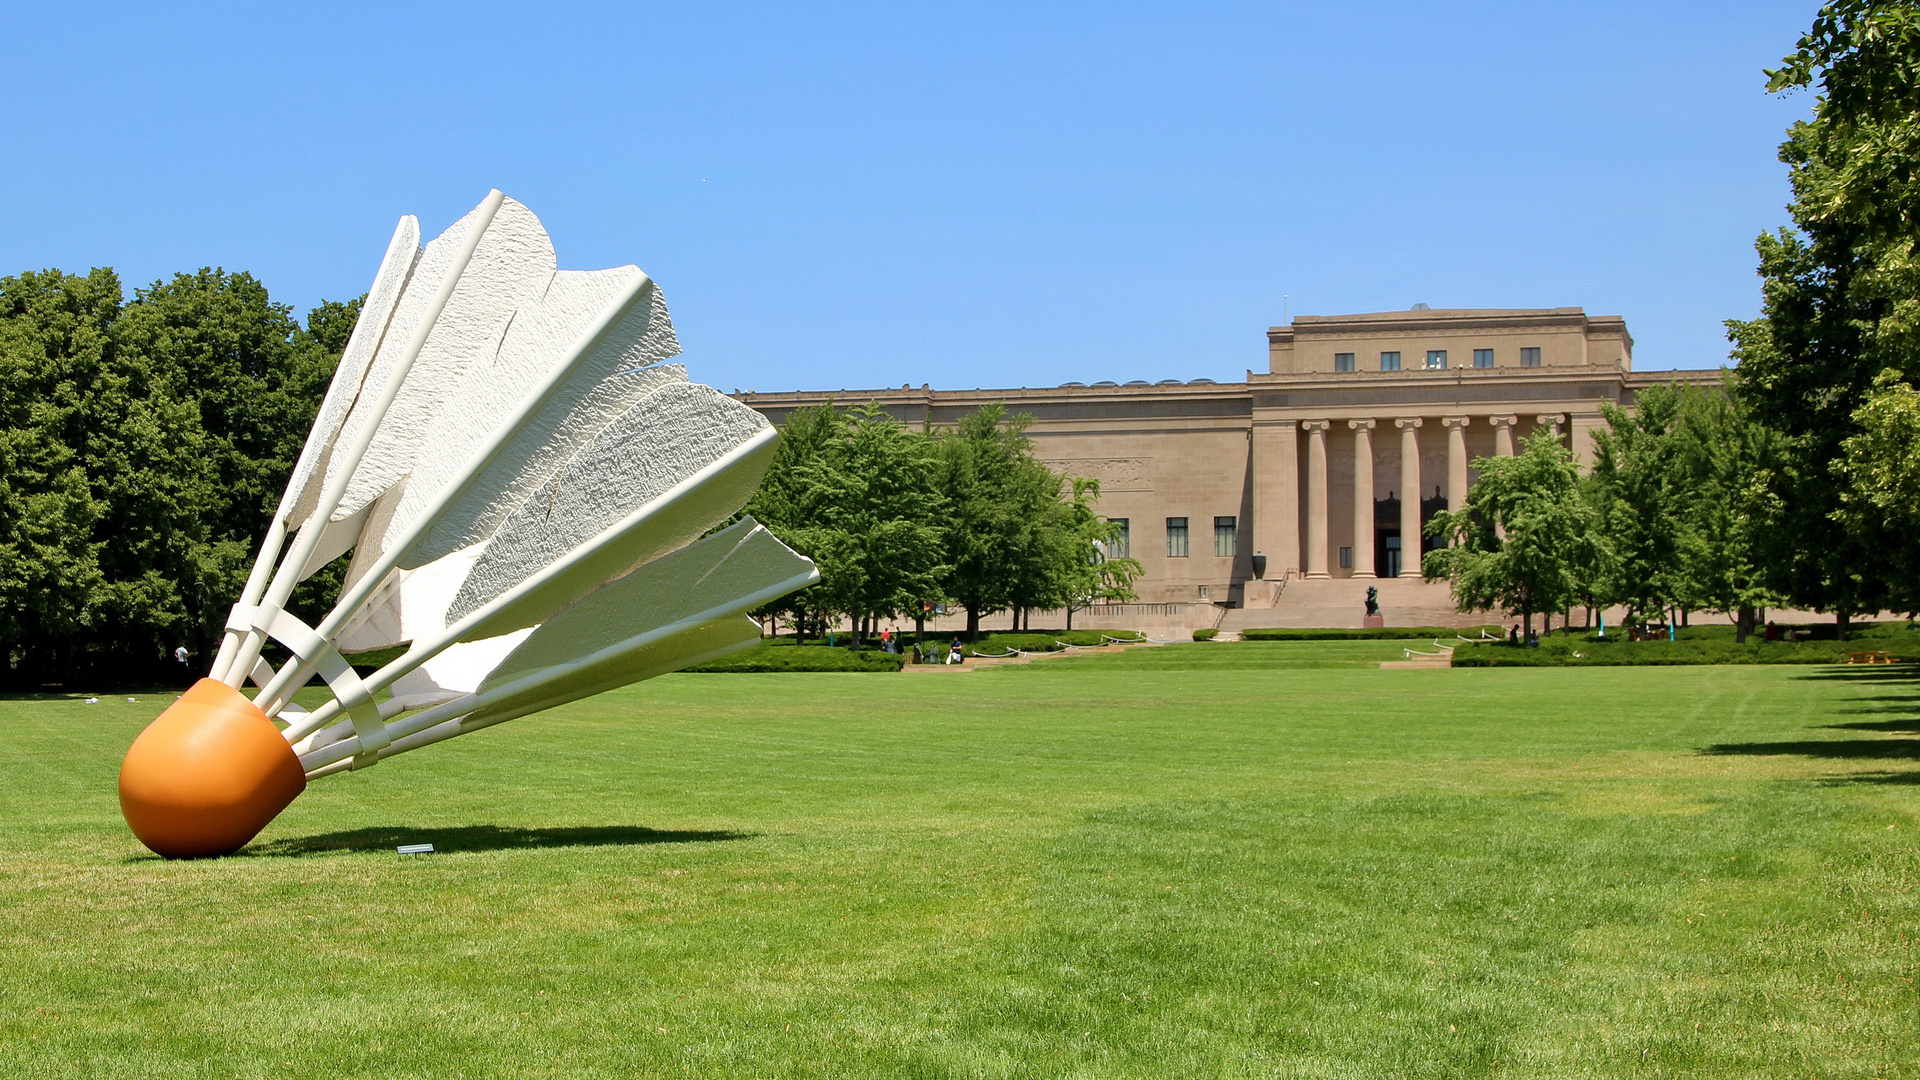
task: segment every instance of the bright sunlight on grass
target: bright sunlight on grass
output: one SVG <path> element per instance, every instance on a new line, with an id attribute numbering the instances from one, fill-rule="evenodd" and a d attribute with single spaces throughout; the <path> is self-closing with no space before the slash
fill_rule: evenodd
<path id="1" fill-rule="evenodd" d="M 173 694 L 0 701 L 11 766 L 0 780 L 0 1075 L 11 1077 L 1389 1077 L 1516 1076 L 1887 1077 L 1915 1075 L 1920 681 L 1911 670 L 1759 667 L 1377 670 L 1402 642 L 1182 645 L 954 675 L 790 674 L 668 676 L 356 774 L 320 781 L 240 857 L 191 864 L 149 858 L 119 820 L 113 779 L 125 745 Z M 435 843 L 433 856 L 396 856 L 407 842 Z"/>

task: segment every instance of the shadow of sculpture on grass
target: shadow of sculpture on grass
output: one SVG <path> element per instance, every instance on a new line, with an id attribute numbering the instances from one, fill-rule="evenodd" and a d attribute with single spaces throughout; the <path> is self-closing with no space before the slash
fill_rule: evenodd
<path id="1" fill-rule="evenodd" d="M 501 851 L 569 847 L 634 846 L 720 842 L 752 838 L 755 834 L 723 830 L 661 830 L 638 826 L 599 826 L 528 828 L 488 825 L 472 825 L 446 828 L 374 827 L 302 837 L 276 839 L 252 845 L 239 854 L 256 857 L 300 857 L 345 852 L 393 852 L 402 845 L 432 844 L 436 853 Z"/>

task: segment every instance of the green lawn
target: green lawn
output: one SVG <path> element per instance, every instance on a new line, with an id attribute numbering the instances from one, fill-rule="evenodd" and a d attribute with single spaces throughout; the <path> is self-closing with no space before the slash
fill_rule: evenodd
<path id="1" fill-rule="evenodd" d="M 1242 1077 L 1638 1076 L 1884 1078 L 1920 1076 L 1916 888 L 1920 878 L 1920 681 L 1911 670 L 1759 667 L 1376 670 L 1400 642 L 1181 645 L 962 674 L 675 675 L 316 784 L 241 857 L 190 864 L 150 859 L 119 822 L 112 783 L 123 747 L 169 697 L 0 700 L 9 767 L 0 777 L 0 1077 Z M 442 854 L 398 857 L 403 842 L 435 842 Z"/>

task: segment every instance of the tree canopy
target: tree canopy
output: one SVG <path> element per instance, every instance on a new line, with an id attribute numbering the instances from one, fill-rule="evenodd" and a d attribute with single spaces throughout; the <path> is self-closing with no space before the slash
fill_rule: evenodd
<path id="1" fill-rule="evenodd" d="M 181 643 L 204 658 L 245 575 L 247 557 L 263 531 L 358 310 L 358 302 L 322 305 L 303 326 L 250 275 L 209 269 L 152 284 L 127 301 L 114 272 L 98 268 L 85 276 L 48 269 L 0 279 L 0 588 L 0 641 L 13 682 L 31 685 L 74 678 L 149 678 L 166 669 L 160 655 Z"/>
<path id="2" fill-rule="evenodd" d="M 1514 456 L 1475 459 L 1473 464 L 1479 475 L 1462 508 L 1436 513 L 1426 528 L 1429 534 L 1445 538 L 1450 545 L 1426 553 L 1421 569 L 1426 580 L 1449 579 L 1455 600 L 1463 611 L 1504 610 L 1520 613 L 1529 633 L 1533 614 L 1562 611 L 1580 600 L 1605 559 L 1598 514 L 1583 494 L 1578 464 L 1554 434 L 1544 432 L 1525 438 Z"/>
<path id="3" fill-rule="evenodd" d="M 1887 552 L 1915 541 L 1884 530 L 1878 518 L 1849 513 L 1851 473 L 1830 468 L 1860 428 L 1856 418 L 1883 372 L 1910 381 L 1920 369 L 1920 169 L 1920 6 L 1848 0 L 1823 7 L 1794 53 L 1768 74 L 1770 92 L 1816 89 L 1812 119 L 1794 124 L 1779 151 L 1791 181 L 1790 227 L 1758 238 L 1763 312 L 1759 319 L 1728 322 L 1739 369 L 1738 392 L 1759 420 L 1781 434 L 1781 460 L 1767 482 L 1773 517 L 1762 535 L 1768 584 L 1796 605 L 1835 612 L 1843 623 L 1851 614 L 1881 609 L 1903 588 Z"/>
<path id="4" fill-rule="evenodd" d="M 814 558 L 821 568 L 822 582 L 775 605 L 769 612 L 788 616 L 802 633 L 821 633 L 830 620 L 845 616 L 860 630 L 886 618 L 915 617 L 925 605 L 949 600 L 967 609 L 969 633 L 977 635 L 981 617 L 1009 609 L 1052 610 L 1099 599 L 1125 600 L 1140 566 L 1130 559 L 1105 559 L 1099 544 L 1113 540 L 1118 528 L 1095 513 L 1098 483 L 1084 478 L 1063 478 L 1033 457 L 1024 417 L 1009 417 L 997 403 L 962 418 L 952 431 L 911 432 L 873 402 L 847 411 L 829 405 L 798 409 L 787 418 L 780 448 L 748 510 L 797 551 Z"/>

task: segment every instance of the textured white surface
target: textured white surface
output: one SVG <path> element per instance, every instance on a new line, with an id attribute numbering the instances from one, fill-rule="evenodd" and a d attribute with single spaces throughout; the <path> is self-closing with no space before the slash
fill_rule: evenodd
<path id="1" fill-rule="evenodd" d="M 355 400 L 335 439 L 335 445 L 351 444 L 366 426 L 377 421 L 374 413 L 379 390 L 387 384 L 415 329 L 423 321 L 440 286 L 452 275 L 468 233 L 479 225 L 480 208 L 468 213 L 424 246 L 398 299 L 383 337 L 362 378 L 363 393 Z M 326 463 L 326 479 L 331 480 L 344 471 L 342 462 L 332 457 Z"/>
<path id="2" fill-rule="evenodd" d="M 406 214 L 400 220 L 333 377 L 305 445 L 293 471 L 281 505 L 290 530 L 299 527 L 314 510 L 324 478 L 328 455 L 361 389 L 363 379 L 387 329 L 396 304 L 420 255 L 418 220 Z"/>
<path id="3" fill-rule="evenodd" d="M 401 580 L 398 586 L 385 589 L 370 602 L 368 615 L 351 629 L 339 635 L 339 647 L 350 652 L 395 646 L 423 636 L 431 636 L 444 628 L 446 610 L 485 547 L 483 543 L 449 555 L 417 569 L 395 571 Z"/>
<path id="4" fill-rule="evenodd" d="M 387 524 L 402 497 L 407 481 L 403 477 L 399 482 L 380 495 L 364 512 L 357 535 L 378 537 L 383 534 Z M 343 584 L 350 587 L 373 569 L 379 554 L 377 545 L 356 543 Z M 356 516 L 329 522 L 328 528 L 348 527 Z"/>
<path id="5" fill-rule="evenodd" d="M 412 642 L 413 648 L 363 685 L 392 691 L 386 714 L 431 705 L 407 738 L 420 745 L 753 645 L 759 628 L 739 613 L 817 579 L 817 570 L 748 519 L 702 540 L 751 496 L 772 457 L 777 435 L 760 414 L 704 386 L 689 384 L 683 367 L 665 362 L 680 351 L 660 290 L 634 266 L 591 272 L 558 272 L 546 232 L 527 208 L 497 193 L 422 249 L 414 219 L 402 220 L 284 501 L 312 518 L 325 482 L 339 483 L 346 495 L 306 532 L 298 555 L 309 572 L 351 547 L 353 596 L 329 620 L 338 647 L 355 651 Z M 332 702 L 307 718 L 322 728 L 340 709 Z M 295 683 L 303 673 L 290 667 L 273 678 Z"/>
<path id="6" fill-rule="evenodd" d="M 804 586 L 814 575 L 814 564 L 785 546 L 749 517 L 730 527 L 665 556 L 601 588 L 542 624 L 478 686 L 490 688 L 611 650 L 615 652 L 662 627 L 710 613 L 723 612 L 741 600 L 787 584 L 789 589 Z"/>
<path id="7" fill-rule="evenodd" d="M 632 342 L 619 334 L 633 308 L 648 309 L 652 285 L 636 267 L 592 272 L 558 272 L 541 298 L 518 309 L 496 353 L 475 366 L 435 419 L 410 480 L 408 493 L 382 544 L 400 544 L 411 527 L 434 535 L 436 543 L 414 545 L 400 565 L 413 566 L 442 556 L 449 537 L 455 548 L 483 539 L 526 494 L 500 491 L 497 475 L 516 475 L 542 464 L 526 451 L 530 446 L 547 448 L 545 464 L 549 475 L 572 449 L 553 435 L 566 431 L 578 445 L 615 416 L 573 416 L 572 402 L 557 393 L 572 384 L 604 382 Z M 488 469 L 495 462 L 514 466 L 508 470 Z M 675 375 L 651 375 L 655 383 Z"/>
<path id="8" fill-rule="evenodd" d="M 346 624 L 333 638 L 336 648 L 346 653 L 393 647 L 406 641 L 402 626 L 399 592 L 408 571 L 394 571 L 389 583 L 373 596 L 363 608 L 360 617 Z"/>
<path id="9" fill-rule="evenodd" d="M 435 414 L 454 392 L 467 368 L 496 345 L 517 306 L 543 291 L 557 268 L 551 244 L 537 218 L 520 203 L 506 198 L 490 222 L 384 417 L 332 517 L 343 519 L 372 501 L 410 471 Z M 406 342 L 430 306 L 433 291 L 451 270 L 452 258 L 475 221 L 471 213 L 426 247 L 412 282 L 401 298 L 387 335 L 388 346 L 376 358 L 367 378 L 371 385 L 384 380 L 400 357 L 390 355 Z M 355 424 L 357 409 L 342 436 Z"/>
<path id="10" fill-rule="evenodd" d="M 488 674 L 533 633 L 533 629 L 525 629 L 490 639 L 453 645 L 394 683 L 390 689 L 394 699 L 407 708 L 417 708 L 453 699 L 477 689 Z"/>
<path id="11" fill-rule="evenodd" d="M 415 566 L 490 537 L 510 514 L 596 435 L 645 396 L 670 383 L 687 381 L 683 366 L 661 364 L 680 350 L 658 288 L 647 282 L 643 294 L 552 389 L 538 407 L 460 491 L 399 561 L 402 566 Z"/>
<path id="12" fill-rule="evenodd" d="M 332 561 L 353 548 L 365 523 L 370 508 L 363 508 L 359 512 L 344 519 L 315 522 L 308 518 L 309 523 L 322 529 L 322 535 L 306 560 L 299 574 L 300 579 L 306 579 Z"/>
<path id="13" fill-rule="evenodd" d="M 819 579 L 813 563 L 788 549 L 749 517 L 605 586 L 537 628 L 451 648 L 395 682 L 388 708 L 428 710 L 390 725 L 396 753 L 730 653 L 759 642 L 759 626 L 740 614 Z M 356 752 L 352 744 L 323 749 L 332 740 L 322 733 L 296 747 L 306 768 L 318 768 Z M 332 729 L 345 738 L 345 725 Z"/>
<path id="14" fill-rule="evenodd" d="M 543 597 L 538 615 L 522 612 L 516 625 L 487 624 L 493 635 L 540 621 L 601 584 L 698 537 L 744 503 L 763 474 L 772 446 L 714 477 L 678 501 L 651 509 L 640 520 L 626 520 L 720 459 L 771 430 L 764 416 L 709 387 L 691 383 L 670 385 L 649 394 L 603 430 L 555 476 L 539 487 L 500 527 L 448 612 L 448 626 L 590 543 L 608 557 L 585 560 L 567 579 L 560 593 Z"/>

